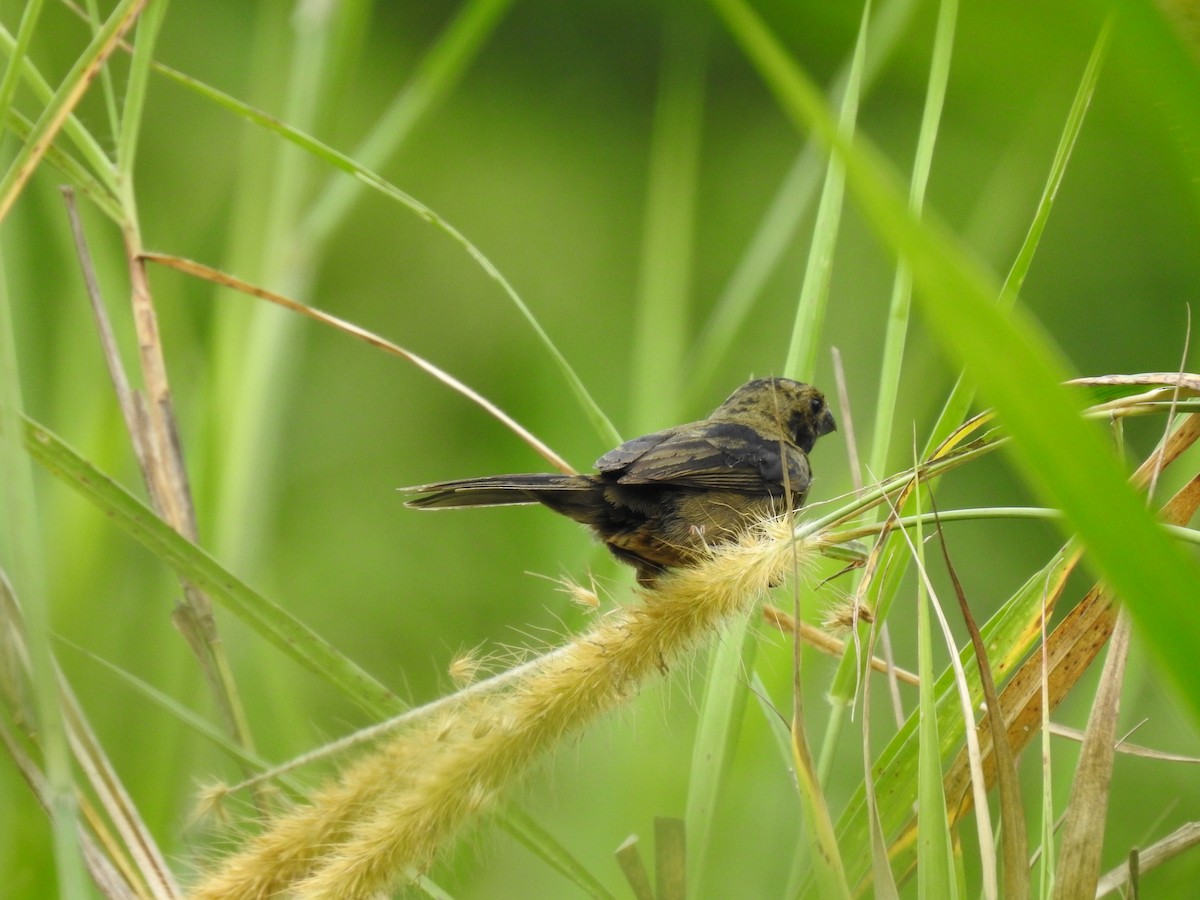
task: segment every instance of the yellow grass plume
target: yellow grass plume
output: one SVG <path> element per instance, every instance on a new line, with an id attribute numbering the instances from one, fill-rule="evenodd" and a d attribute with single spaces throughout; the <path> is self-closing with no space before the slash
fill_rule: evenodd
<path id="1" fill-rule="evenodd" d="M 423 871 L 469 819 L 490 807 L 497 795 L 564 736 L 578 731 L 617 706 L 686 651 L 715 633 L 729 616 L 749 609 L 769 586 L 783 582 L 796 560 L 790 518 L 767 521 L 738 543 L 719 547 L 702 565 L 669 573 L 639 604 L 606 615 L 588 631 L 545 658 L 509 688 L 473 698 L 397 736 L 348 767 L 334 783 L 318 790 L 307 804 L 280 815 L 239 852 L 223 860 L 194 890 L 197 900 L 271 897 L 286 894 L 307 898 L 367 898 Z"/>

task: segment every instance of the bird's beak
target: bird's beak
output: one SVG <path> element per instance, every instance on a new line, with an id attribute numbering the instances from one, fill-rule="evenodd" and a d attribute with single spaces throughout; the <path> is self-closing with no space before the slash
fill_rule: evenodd
<path id="1" fill-rule="evenodd" d="M 827 407 L 824 412 L 818 419 L 816 423 L 816 436 L 823 436 L 837 430 L 836 422 L 830 409 Z"/>

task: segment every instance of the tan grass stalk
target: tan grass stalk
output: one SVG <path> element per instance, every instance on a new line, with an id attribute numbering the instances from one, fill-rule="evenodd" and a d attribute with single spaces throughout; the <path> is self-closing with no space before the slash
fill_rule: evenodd
<path id="1" fill-rule="evenodd" d="M 748 609 L 772 585 L 781 582 L 794 565 L 791 522 L 773 519 L 738 543 L 722 547 L 700 566 L 671 573 L 641 603 L 604 616 L 593 628 L 543 660 L 505 691 L 475 697 L 413 730 L 406 731 L 350 767 L 334 785 L 320 790 L 309 805 L 281 815 L 242 851 L 227 859 L 196 888 L 195 898 L 259 898 L 290 891 L 306 898 L 369 897 L 424 869 L 470 819 L 491 807 L 496 797 L 564 736 L 574 734 L 636 693 L 643 684 L 718 630 L 728 617 Z M 801 566 L 812 557 L 801 547 Z"/>

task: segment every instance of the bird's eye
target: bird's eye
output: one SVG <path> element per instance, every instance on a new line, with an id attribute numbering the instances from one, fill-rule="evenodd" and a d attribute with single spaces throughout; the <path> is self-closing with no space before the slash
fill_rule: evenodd
<path id="1" fill-rule="evenodd" d="M 824 404 L 824 399 L 818 396 L 811 399 L 810 404 L 811 410 L 814 415 L 819 413 L 823 410 Z"/>

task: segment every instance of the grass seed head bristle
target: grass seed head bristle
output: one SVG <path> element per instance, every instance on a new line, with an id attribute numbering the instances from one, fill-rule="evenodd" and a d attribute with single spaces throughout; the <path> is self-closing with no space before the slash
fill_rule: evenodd
<path id="1" fill-rule="evenodd" d="M 460 652 L 452 659 L 448 668 L 448 672 L 455 685 L 460 688 L 466 687 L 475 681 L 483 665 L 483 661 L 474 650 Z"/>
<path id="2" fill-rule="evenodd" d="M 871 624 L 874 620 L 873 611 L 867 606 L 860 604 L 851 596 L 832 605 L 827 609 L 824 621 L 824 626 L 828 631 L 842 633 L 853 629 L 857 623 Z"/>
<path id="3" fill-rule="evenodd" d="M 573 603 L 587 610 L 593 611 L 599 609 L 600 603 L 599 591 L 596 586 L 594 578 L 589 579 L 590 584 L 585 586 L 572 578 L 567 574 L 555 580 L 559 590 L 567 595 Z"/>
<path id="4" fill-rule="evenodd" d="M 230 794 L 228 786 L 224 783 L 218 782 L 201 787 L 197 793 L 197 798 L 192 815 L 193 823 L 212 817 L 221 822 L 227 822 L 229 818 L 226 801 Z"/>

